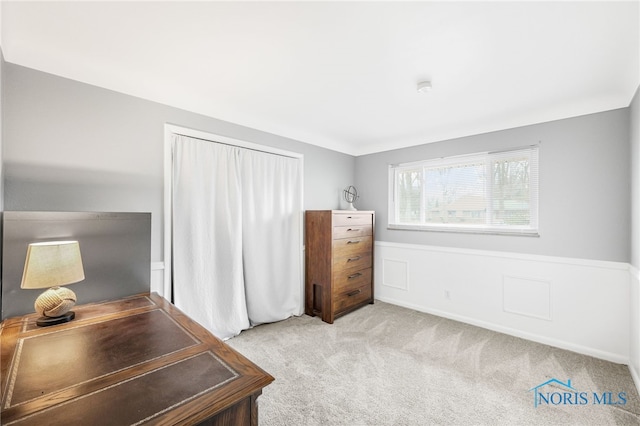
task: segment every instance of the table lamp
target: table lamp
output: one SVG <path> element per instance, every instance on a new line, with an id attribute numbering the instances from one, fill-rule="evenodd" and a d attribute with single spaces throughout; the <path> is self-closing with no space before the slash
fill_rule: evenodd
<path id="1" fill-rule="evenodd" d="M 29 244 L 27 252 L 21 285 L 22 289 L 36 289 L 49 288 L 36 299 L 34 306 L 37 313 L 41 315 L 36 322 L 38 326 L 49 326 L 70 321 L 75 318 L 75 313 L 69 310 L 75 305 L 76 297 L 74 292 L 62 286 L 78 282 L 85 279 L 79 245 L 78 241 L 53 241 L 51 242 L 41 242 Z"/>

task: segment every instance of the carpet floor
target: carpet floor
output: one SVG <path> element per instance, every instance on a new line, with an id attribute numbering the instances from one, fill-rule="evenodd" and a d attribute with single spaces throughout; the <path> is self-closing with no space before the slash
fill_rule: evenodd
<path id="1" fill-rule="evenodd" d="M 640 400 L 627 366 L 613 363 L 389 304 L 377 301 L 334 321 L 332 326 L 317 318 L 304 315 L 276 323 L 257 326 L 226 342 L 275 377 L 275 381 L 265 388 L 259 400 L 260 426 L 348 425 L 640 425 Z"/>

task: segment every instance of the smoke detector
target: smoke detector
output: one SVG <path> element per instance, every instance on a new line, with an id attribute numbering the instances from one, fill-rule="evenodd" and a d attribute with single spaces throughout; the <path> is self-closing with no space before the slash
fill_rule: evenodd
<path id="1" fill-rule="evenodd" d="M 423 82 L 419 82 L 417 86 L 417 91 L 420 93 L 426 93 L 432 90 L 432 83 L 429 81 L 421 81 Z"/>

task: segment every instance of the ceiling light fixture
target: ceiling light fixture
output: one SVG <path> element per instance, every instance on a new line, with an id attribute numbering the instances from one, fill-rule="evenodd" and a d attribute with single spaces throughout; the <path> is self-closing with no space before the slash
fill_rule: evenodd
<path id="1" fill-rule="evenodd" d="M 417 86 L 417 91 L 420 93 L 426 93 L 432 90 L 432 85 L 430 81 L 421 81 L 423 82 L 419 82 Z"/>

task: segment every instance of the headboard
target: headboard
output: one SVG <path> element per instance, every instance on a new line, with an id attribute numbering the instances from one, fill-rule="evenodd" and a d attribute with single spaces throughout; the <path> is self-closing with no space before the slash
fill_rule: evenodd
<path id="1" fill-rule="evenodd" d="M 7 211 L 2 213 L 2 254 L 1 319 L 35 312 L 32 304 L 43 290 L 22 290 L 20 286 L 28 244 L 33 242 L 63 240 L 73 239 L 79 241 L 85 274 L 85 280 L 69 287 L 76 293 L 79 304 L 115 299 L 131 295 L 150 291 L 151 217 L 151 213 L 63 212 L 41 212 Z"/>

